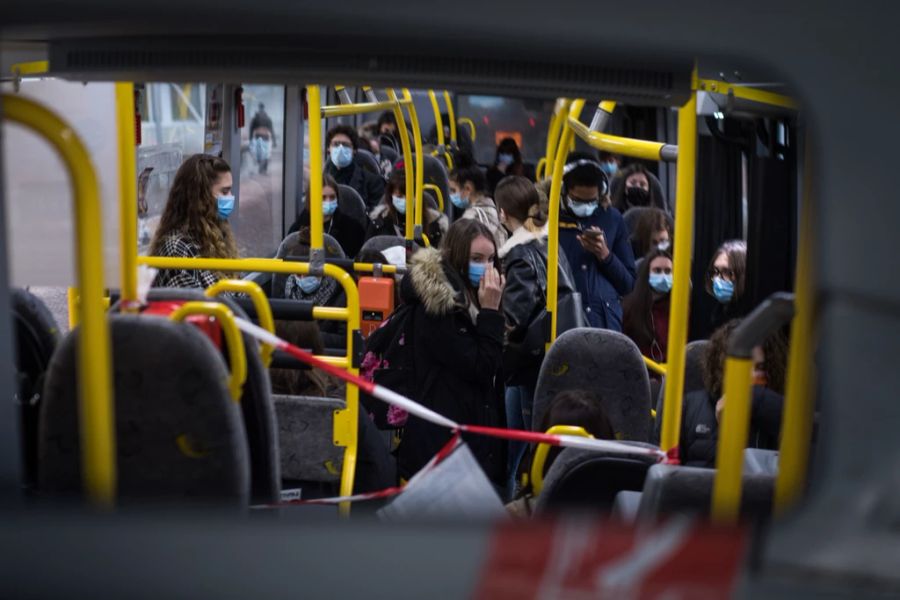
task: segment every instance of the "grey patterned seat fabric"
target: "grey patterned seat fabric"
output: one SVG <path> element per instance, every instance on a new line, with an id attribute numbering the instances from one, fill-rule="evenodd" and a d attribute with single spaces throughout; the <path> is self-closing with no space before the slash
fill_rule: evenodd
<path id="1" fill-rule="evenodd" d="M 315 397 L 274 395 L 278 426 L 278 440 L 280 451 L 282 476 L 285 480 L 304 481 L 335 482 L 339 481 L 343 462 L 343 448 L 334 445 L 333 423 L 334 411 L 344 409 L 345 401 L 336 399 Z"/>
<path id="2" fill-rule="evenodd" d="M 363 149 L 357 149 L 356 154 L 356 158 L 358 162 L 362 167 L 371 172 L 380 176 L 381 174 L 381 168 L 375 156 L 370 152 Z"/>
<path id="3" fill-rule="evenodd" d="M 640 491 L 643 487 L 647 470 L 657 462 L 654 457 L 633 456 L 571 448 L 566 448 L 556 458 L 546 476 L 543 489 L 537 501 L 536 511 L 541 512 L 557 510 L 574 506 L 606 511 L 610 510 L 618 493 L 623 490 Z M 650 445 L 638 442 L 628 442 L 633 445 L 654 448 Z"/>
<path id="4" fill-rule="evenodd" d="M 368 239 L 363 245 L 360 251 L 361 255 L 368 251 L 374 251 L 381 252 L 389 248 L 398 246 L 403 247 L 405 246 L 405 242 L 404 238 L 397 236 L 380 235 Z"/>
<path id="5" fill-rule="evenodd" d="M 254 504 L 276 503 L 280 496 L 281 487 L 280 462 L 278 454 L 275 409 L 272 397 L 270 379 L 259 353 L 259 344 L 247 334 L 242 334 L 247 364 L 247 377 L 240 402 L 240 407 L 245 427 L 251 462 L 251 499 Z M 236 316 L 247 319 L 246 313 L 226 295 L 210 299 L 199 290 L 183 288 L 152 288 L 147 300 L 177 300 L 216 301 L 226 304 Z M 227 359 L 227 345 L 223 356 Z"/>
<path id="6" fill-rule="evenodd" d="M 655 465 L 648 471 L 638 511 L 638 520 L 653 520 L 669 514 L 691 514 L 708 516 L 710 512 L 713 483 L 716 471 L 712 469 L 667 465 Z M 774 488 L 774 477 L 767 475 L 743 475 L 742 482 L 741 515 L 752 518 L 768 518 L 771 513 Z"/>
<path id="7" fill-rule="evenodd" d="M 545 412 L 559 392 L 578 389 L 598 392 L 603 399 L 605 411 L 619 439 L 644 442 L 649 440 L 651 425 L 650 385 L 646 369 L 638 349 L 628 337 L 615 331 L 590 328 L 580 328 L 566 331 L 553 343 L 542 364 L 535 393 L 532 424 L 535 429 L 540 429 Z"/>
<path id="8" fill-rule="evenodd" d="M 275 258 L 280 259 L 290 256 L 302 256 L 308 258 L 309 252 L 309 246 L 299 244 L 299 232 L 295 232 L 288 235 L 281 243 L 276 253 Z M 323 244 L 326 251 L 326 256 L 336 258 L 346 258 L 346 254 L 338 241 L 332 236 L 327 234 L 323 234 Z M 276 273 L 272 279 L 272 289 L 270 298 L 284 298 L 285 286 L 288 275 L 281 273 Z"/>
<path id="9" fill-rule="evenodd" d="M 696 340 L 687 344 L 686 349 L 684 383 L 683 394 L 685 395 L 691 392 L 705 389 L 703 374 L 705 359 L 705 354 L 709 344 L 708 340 Z M 663 412 L 663 405 L 665 394 L 665 378 L 663 378 L 656 399 L 656 408 L 657 416 L 653 430 L 653 442 L 658 444 Z"/>
<path id="10" fill-rule="evenodd" d="M 228 371 L 220 353 L 203 333 L 190 325 L 155 316 L 113 315 L 109 317 L 112 345 L 119 500 L 198 502 L 246 506 L 249 498 L 250 466 L 246 436 L 239 406 L 231 400 L 227 387 Z M 79 443 L 76 350 L 80 329 L 64 338 L 50 365 L 40 423 L 39 446 L 39 491 L 56 495 L 76 495 L 82 492 Z"/>
<path id="11" fill-rule="evenodd" d="M 338 204 L 341 212 L 357 221 L 364 230 L 368 227 L 369 220 L 367 208 L 363 199 L 355 189 L 346 185 L 338 184 Z"/>
<path id="12" fill-rule="evenodd" d="M 449 189 L 449 177 L 444 163 L 442 159 L 423 153 L 423 163 L 424 183 L 436 185 L 440 190 L 443 197 L 444 205 L 444 210 L 447 211 L 450 204 Z M 438 206 L 435 198 L 434 208 L 437 209 Z"/>

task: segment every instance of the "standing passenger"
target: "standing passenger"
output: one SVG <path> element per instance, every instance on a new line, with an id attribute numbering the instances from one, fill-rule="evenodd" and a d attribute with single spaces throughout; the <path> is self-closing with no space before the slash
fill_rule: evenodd
<path id="1" fill-rule="evenodd" d="M 477 220 L 488 227 L 493 233 L 496 244 L 499 248 L 506 242 L 507 236 L 506 232 L 501 225 L 497 209 L 493 200 L 485 195 L 485 178 L 478 166 L 473 166 L 465 168 L 458 168 L 451 173 L 449 180 L 450 199 L 455 208 L 462 213 L 459 218 Z"/>
<path id="2" fill-rule="evenodd" d="M 711 330 L 715 330 L 731 320 L 745 316 L 748 311 L 744 301 L 746 264 L 746 243 L 741 240 L 731 240 L 725 242 L 716 250 L 707 272 L 705 290 L 718 301 L 712 312 L 710 319 Z"/>
<path id="3" fill-rule="evenodd" d="M 198 154 L 190 157 L 183 163 L 176 173 L 163 214 L 151 244 L 150 255 L 165 257 L 188 258 L 238 258 L 237 247 L 227 220 L 234 208 L 231 170 L 226 160 L 210 155 Z M 222 273 L 203 270 L 165 269 L 157 274 L 153 285 L 161 287 L 208 288 L 226 275 Z"/>
<path id="4" fill-rule="evenodd" d="M 630 208 L 639 207 L 652 207 L 664 210 L 668 209 L 664 199 L 654 194 L 650 184 L 651 174 L 641 163 L 634 163 L 621 170 L 616 181 L 623 182 L 614 190 L 613 203 L 618 210 L 623 213 Z"/>
<path id="5" fill-rule="evenodd" d="M 505 322 L 500 306 L 505 280 L 495 268 L 496 249 L 491 232 L 484 225 L 472 220 L 460 220 L 449 228 L 440 251 L 433 248 L 422 249 L 412 256 L 410 271 L 401 284 L 401 293 L 406 304 L 412 307 L 412 328 L 416 399 L 429 408 L 459 423 L 505 427 L 501 365 Z M 408 479 L 426 464 L 450 439 L 451 431 L 409 415 L 399 450 L 399 476 Z M 506 444 L 503 440 L 482 436 L 466 437 L 466 441 L 490 480 L 498 487 L 504 486 L 506 470 Z"/>
<path id="6" fill-rule="evenodd" d="M 332 176 L 337 183 L 350 186 L 360 194 L 369 210 L 375 207 L 383 195 L 384 189 L 384 180 L 381 176 L 366 169 L 356 159 L 356 149 L 358 145 L 358 134 L 354 128 L 343 125 L 338 125 L 329 130 L 326 137 L 326 151 L 329 157 L 325 170 L 327 174 Z"/>
<path id="7" fill-rule="evenodd" d="M 493 196 L 495 187 L 503 177 L 510 175 L 515 175 L 524 176 L 533 181 L 534 179 L 533 173 L 527 173 L 520 150 L 515 140 L 510 137 L 502 139 L 497 146 L 494 164 L 487 172 L 487 191 L 488 195 Z"/>
<path id="8" fill-rule="evenodd" d="M 639 269 L 634 290 L 623 299 L 624 324 L 623 331 L 638 347 L 642 355 L 660 363 L 666 363 L 669 323 L 670 293 L 673 283 L 672 269 L 673 263 L 671 254 L 666 250 L 656 248 L 646 256 Z"/>
<path id="9" fill-rule="evenodd" d="M 588 153 L 569 153 L 564 171 L 562 204 L 559 219 L 559 243 L 574 273 L 577 290 L 581 293 L 590 326 L 618 331 L 622 331 L 622 312 L 620 298 L 630 293 L 634 285 L 635 267 L 627 229 L 621 214 L 610 203 L 606 176 L 601 167 Z"/>

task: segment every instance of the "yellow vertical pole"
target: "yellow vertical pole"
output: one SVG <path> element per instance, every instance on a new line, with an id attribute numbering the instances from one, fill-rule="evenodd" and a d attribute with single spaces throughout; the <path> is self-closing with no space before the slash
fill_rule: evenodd
<path id="1" fill-rule="evenodd" d="M 115 83 L 119 163 L 120 214 L 121 242 L 120 254 L 121 266 L 121 304 L 123 312 L 131 312 L 137 299 L 137 181 L 134 96 L 134 85 L 130 83 Z"/>
<path id="2" fill-rule="evenodd" d="M 53 112 L 34 102 L 20 97 L 4 94 L 1 98 L 3 117 L 31 129 L 40 135 L 57 151 L 66 168 L 73 186 L 75 233 L 76 287 L 79 296 L 77 321 L 80 325 L 77 361 L 79 409 L 79 435 L 81 451 L 81 470 L 84 490 L 94 505 L 105 507 L 114 505 L 116 490 L 116 447 L 112 390 L 110 336 L 105 312 L 104 289 L 102 210 L 99 186 L 88 151 L 75 131 Z"/>
<path id="3" fill-rule="evenodd" d="M 308 85 L 307 91 L 310 149 L 310 174 L 309 191 L 307 202 L 310 215 L 310 234 L 311 250 L 324 248 L 323 234 L 322 189 L 323 157 L 322 134 L 321 99 L 320 87 L 316 85 Z"/>
<path id="4" fill-rule="evenodd" d="M 69 329 L 71 330 L 78 326 L 78 290 L 70 286 L 67 290 L 67 299 L 68 319 Z"/>
<path id="5" fill-rule="evenodd" d="M 667 452 L 678 445 L 680 435 L 685 362 L 690 293 L 690 278 L 694 220 L 695 173 L 697 149 L 696 69 L 692 76 L 693 81 L 691 97 L 679 110 L 678 123 L 678 155 L 676 177 L 676 197 L 673 288 L 671 292 L 670 317 L 663 420 L 661 428 L 661 448 Z"/>
<path id="6" fill-rule="evenodd" d="M 457 134 L 457 127 L 454 110 L 449 92 L 444 90 L 443 95 L 447 109 L 448 119 L 449 120 L 450 136 L 451 142 L 456 143 L 458 139 Z"/>
<path id="7" fill-rule="evenodd" d="M 416 110 L 411 93 L 408 89 L 403 88 L 404 99 L 409 101 L 407 105 L 413 136 L 413 141 L 415 149 L 415 199 L 414 222 L 414 228 L 421 228 L 423 223 L 423 204 L 424 182 L 424 161 L 421 131 Z M 407 210 L 409 213 L 409 199 L 407 199 Z"/>
<path id="8" fill-rule="evenodd" d="M 563 126 L 567 119 L 571 101 L 566 99 L 558 99 L 554 112 L 551 117 L 551 121 L 549 126 L 546 150 L 546 165 L 545 169 L 551 169 L 555 164 L 556 151 Z"/>
<path id="9" fill-rule="evenodd" d="M 814 396 L 813 361 L 815 308 L 813 284 L 813 210 L 810 153 L 807 149 L 804 170 L 804 186 L 801 210 L 795 283 L 795 315 L 792 321 L 785 400 L 779 459 L 779 470 L 776 482 L 775 495 L 776 512 L 781 514 L 798 500 L 805 488 L 814 414 Z M 805 147 L 809 148 L 808 136 Z"/>
<path id="10" fill-rule="evenodd" d="M 405 239 L 410 242 L 413 238 L 414 217 L 411 207 L 410 197 L 415 191 L 412 166 L 412 151 L 410 147 L 409 134 L 405 124 L 405 120 L 402 108 L 397 97 L 396 92 L 392 89 L 387 89 L 388 99 L 395 102 L 394 112 L 399 134 L 400 134 L 401 146 L 404 158 L 406 196 L 407 200 L 407 209 L 405 217 Z"/>
<path id="11" fill-rule="evenodd" d="M 437 139 L 439 146 L 445 146 L 445 141 L 443 127 L 443 122 L 440 109 L 436 95 L 433 90 L 428 90 L 429 100 L 430 100 L 435 117 L 435 122 Z"/>
<path id="12" fill-rule="evenodd" d="M 715 521 L 721 523 L 734 523 L 740 514 L 740 506 L 742 483 L 743 451 L 747 444 L 749 426 L 753 363 L 752 359 L 746 358 L 728 357 L 725 364 L 724 385 L 725 406 L 719 430 L 716 460 L 716 474 L 714 482 L 712 498 L 712 516 Z M 682 146 L 679 140 L 679 153 Z"/>
<path id="13" fill-rule="evenodd" d="M 548 224 L 547 311 L 551 316 L 551 326 L 550 339 L 547 344 L 547 351 L 557 335 L 558 268 L 559 260 L 559 220 L 560 200 L 563 172 L 565 166 L 566 154 L 564 148 L 568 147 L 575 133 L 567 125 L 566 115 L 564 113 L 561 119 L 561 132 L 558 151 L 553 166 L 553 173 L 548 205 L 549 209 Z M 576 100 L 571 103 L 570 112 L 579 115 L 584 105 L 584 100 Z"/>

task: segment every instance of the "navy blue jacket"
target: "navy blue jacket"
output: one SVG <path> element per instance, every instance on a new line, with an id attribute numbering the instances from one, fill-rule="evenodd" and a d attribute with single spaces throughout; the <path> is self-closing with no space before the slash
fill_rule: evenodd
<path id="1" fill-rule="evenodd" d="M 583 305 L 591 326 L 622 332 L 622 310 L 620 299 L 632 291 L 636 275 L 634 259 L 630 243 L 628 230 L 620 213 L 616 208 L 599 206 L 590 217 L 579 218 L 566 209 L 563 202 L 559 218 L 559 243 L 572 269 L 577 290 L 582 296 Z M 592 254 L 584 250 L 576 237 L 582 229 L 586 230 L 595 225 L 603 230 L 611 253 L 602 263 Z"/>

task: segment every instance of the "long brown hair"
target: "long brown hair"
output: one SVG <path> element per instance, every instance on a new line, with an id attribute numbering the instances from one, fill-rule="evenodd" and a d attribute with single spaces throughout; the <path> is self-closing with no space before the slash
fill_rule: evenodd
<path id="1" fill-rule="evenodd" d="M 150 255 L 159 255 L 163 248 L 163 241 L 168 235 L 179 234 L 188 236 L 199 248 L 200 255 L 205 258 L 237 258 L 238 254 L 236 244 L 228 222 L 218 218 L 217 200 L 212 193 L 212 188 L 221 174 L 230 173 L 231 169 L 226 160 L 210 155 L 198 154 L 190 157 L 183 163 L 176 173 L 163 214 L 151 245 Z"/>
<path id="2" fill-rule="evenodd" d="M 712 283 L 712 279 L 709 274 L 713 267 L 716 259 L 723 253 L 727 255 L 729 266 L 733 273 L 734 293 L 730 303 L 734 304 L 742 298 L 745 290 L 746 259 L 747 249 L 746 243 L 742 240 L 730 240 L 725 242 L 716 250 L 711 259 L 707 270 L 705 286 L 707 293 L 713 295 Z"/>
<path id="3" fill-rule="evenodd" d="M 525 177 L 516 175 L 509 175 L 500 180 L 495 188 L 494 199 L 498 208 L 503 210 L 506 214 L 522 223 L 527 230 L 533 233 L 538 233 L 546 222 L 546 215 L 540 210 L 540 196 L 534 184 Z"/>
<path id="4" fill-rule="evenodd" d="M 477 293 L 473 293 L 469 282 L 468 273 L 472 243 L 477 237 L 481 236 L 491 241 L 494 248 L 494 262 L 492 266 L 499 266 L 496 243 L 492 232 L 482 223 L 473 219 L 459 219 L 450 226 L 442 241 L 440 250 L 443 264 L 463 283 L 463 288 L 469 301 L 477 306 Z"/>
<path id="5" fill-rule="evenodd" d="M 717 399 L 722 395 L 723 389 L 724 368 L 727 351 L 728 341 L 734 331 L 741 323 L 742 319 L 733 319 L 716 330 L 710 338 L 710 342 L 706 351 L 703 375 L 704 384 L 709 394 Z M 786 377 L 788 348 L 784 335 L 780 330 L 766 338 L 762 345 L 765 368 L 767 378 L 766 387 L 780 394 L 784 393 Z"/>
<path id="6" fill-rule="evenodd" d="M 668 231 L 670 244 L 672 243 L 674 223 L 672 219 L 665 211 L 655 208 L 648 208 L 640 214 L 637 220 L 632 238 L 636 242 L 639 256 L 644 256 L 651 249 L 653 234 L 658 231 L 664 230 Z"/>
<path id="7" fill-rule="evenodd" d="M 649 284 L 649 275 L 650 265 L 655 258 L 662 257 L 672 260 L 672 255 L 667 251 L 654 248 L 646 256 L 641 263 L 637 273 L 634 288 L 622 301 L 623 311 L 623 332 L 639 346 L 649 346 L 653 342 L 655 335 L 651 321 L 651 312 L 654 301 L 654 291 Z"/>

